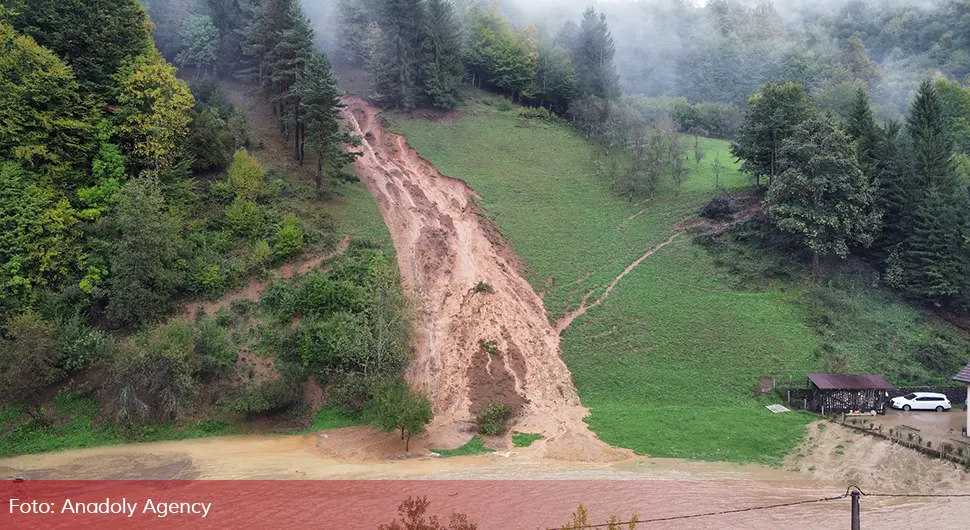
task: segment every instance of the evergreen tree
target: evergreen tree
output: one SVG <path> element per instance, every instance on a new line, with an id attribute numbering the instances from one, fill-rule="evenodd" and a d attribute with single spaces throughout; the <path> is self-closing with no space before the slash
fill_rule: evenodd
<path id="1" fill-rule="evenodd" d="M 902 270 L 902 287 L 905 292 L 921 300 L 941 303 L 960 293 L 966 282 L 962 222 L 965 216 L 966 201 L 960 201 L 940 188 L 932 187 L 923 192 L 922 196 L 913 213 L 911 230 L 905 239 L 899 257 L 899 264 Z"/>
<path id="2" fill-rule="evenodd" d="M 970 204 L 965 187 L 959 183 L 953 156 L 953 141 L 943 103 L 932 83 L 924 80 L 916 96 L 907 119 L 907 131 L 911 145 L 912 192 L 907 207 L 913 211 L 911 225 L 902 230 L 904 237 L 898 251 L 899 280 L 897 284 L 906 292 L 919 299 L 941 304 L 960 292 L 966 284 L 966 278 L 963 233 Z"/>
<path id="3" fill-rule="evenodd" d="M 608 27 L 605 14 L 597 14 L 591 6 L 585 11 L 580 28 L 575 64 L 580 96 L 590 95 L 605 99 L 614 99 L 621 95 L 618 73 L 614 62 L 615 48 L 614 42 Z"/>
<path id="4" fill-rule="evenodd" d="M 945 193 L 952 193 L 958 185 L 953 154 L 954 143 L 944 111 L 943 102 L 932 83 L 927 80 L 922 83 L 916 95 L 907 118 L 907 132 L 912 143 L 913 171 L 919 186 L 924 189 L 938 188 Z"/>
<path id="5" fill-rule="evenodd" d="M 272 80 L 272 54 L 280 40 L 280 36 L 285 29 L 286 17 L 290 12 L 289 7 L 291 0 L 263 0 L 259 3 L 250 5 L 246 11 L 247 24 L 241 31 L 242 39 L 240 45 L 243 54 L 247 59 L 242 62 L 241 74 L 250 78 L 263 87 L 270 87 Z"/>
<path id="6" fill-rule="evenodd" d="M 768 83 L 749 99 L 746 116 L 739 127 L 735 142 L 731 146 L 732 155 L 742 162 L 741 169 L 755 179 L 756 183 L 760 184 L 760 177 L 768 176 L 770 186 L 782 169 L 779 163 L 779 151 L 784 141 L 791 137 L 797 127 L 817 112 L 804 88 L 800 84 L 790 83 L 780 84 Z"/>
<path id="7" fill-rule="evenodd" d="M 338 5 L 339 35 L 339 60 L 351 65 L 361 66 L 366 64 L 369 57 L 368 38 L 370 31 L 369 27 L 374 21 L 374 14 L 369 6 L 372 1 L 362 0 L 340 0 Z"/>
<path id="8" fill-rule="evenodd" d="M 900 142 L 901 125 L 895 121 L 890 121 L 878 130 L 877 141 L 873 148 L 873 158 L 876 162 L 870 172 L 870 179 L 878 186 L 877 201 L 880 208 L 884 212 L 882 227 L 873 246 L 877 258 L 884 266 L 888 266 L 889 257 L 898 247 L 910 230 L 914 190 Z"/>
<path id="9" fill-rule="evenodd" d="M 112 77 L 127 58 L 144 54 L 154 49 L 150 33 L 151 24 L 145 12 L 136 0 L 30 0 L 28 9 L 17 9 L 11 23 L 19 30 L 30 35 L 41 45 L 51 50 L 69 64 L 85 93 L 93 92 L 107 99 L 111 95 Z"/>
<path id="10" fill-rule="evenodd" d="M 461 97 L 461 81 L 463 76 L 461 30 L 452 5 L 449 0 L 428 0 L 425 24 L 424 59 L 423 65 L 425 90 L 434 106 L 447 109 L 453 109 L 459 104 Z"/>
<path id="11" fill-rule="evenodd" d="M 316 190 L 321 193 L 324 171 L 337 171 L 347 164 L 352 162 L 360 153 L 350 151 L 346 147 L 359 145 L 362 140 L 341 129 L 339 110 L 345 106 L 341 104 L 336 81 L 331 70 L 331 65 L 326 55 L 322 53 L 314 53 L 308 59 L 303 70 L 297 80 L 296 91 L 299 96 L 302 117 L 308 142 L 315 154 L 316 170 Z"/>
<path id="12" fill-rule="evenodd" d="M 765 200 L 766 210 L 779 229 L 792 234 L 813 252 L 813 277 L 819 277 L 819 259 L 821 255 L 834 254 L 843 258 L 847 256 L 851 245 L 869 246 L 878 228 L 880 214 L 876 208 L 874 190 L 859 167 L 851 141 L 829 117 L 816 117 L 808 120 L 797 127 L 791 136 L 785 140 L 779 153 L 783 171 L 769 188 Z"/>
<path id="13" fill-rule="evenodd" d="M 404 110 L 413 108 L 418 104 L 421 96 L 421 68 L 424 20 L 425 20 L 425 0 L 384 0 L 378 11 L 378 20 L 381 30 L 381 37 L 369 64 L 375 98 L 382 102 Z"/>
<path id="14" fill-rule="evenodd" d="M 298 0 L 289 0 L 279 39 L 270 56 L 271 77 L 274 87 L 273 101 L 277 106 L 277 110 L 280 117 L 281 131 L 287 139 L 292 132 L 294 145 L 294 158 L 302 163 L 304 147 L 303 134 L 303 125 L 300 113 L 300 97 L 294 86 L 305 63 L 313 52 L 313 32 L 309 20 L 304 16 Z"/>
<path id="15" fill-rule="evenodd" d="M 10 25 L 0 22 L 0 160 L 15 160 L 26 169 L 46 178 L 56 178 L 59 184 L 78 185 L 77 172 L 86 170 L 95 148 L 92 125 L 97 116 L 78 94 L 79 87 L 67 65 L 48 50 L 38 45 L 31 37 L 17 34 Z"/>
<path id="16" fill-rule="evenodd" d="M 859 87 L 853 102 L 847 125 L 847 133 L 856 141 L 857 155 L 861 168 L 869 175 L 876 162 L 874 150 L 879 138 L 879 132 L 870 103 L 870 99 L 865 89 Z"/>
<path id="17" fill-rule="evenodd" d="M 169 210 L 160 191 L 158 181 L 152 177 L 130 180 L 123 186 L 116 211 L 109 222 L 113 233 L 110 258 L 109 299 L 107 310 L 112 321 L 118 325 L 135 327 L 163 316 L 171 309 L 173 300 L 185 277 L 185 251 L 182 230 L 182 220 Z"/>
<path id="18" fill-rule="evenodd" d="M 218 59 L 216 69 L 229 67 L 239 60 L 241 52 L 241 34 L 245 24 L 245 14 L 239 0 L 201 0 L 205 8 L 205 13 L 209 16 L 219 35 L 217 54 Z"/>
<path id="19" fill-rule="evenodd" d="M 219 40 L 218 30 L 207 15 L 192 15 L 183 24 L 180 33 L 182 48 L 176 58 L 176 63 L 182 66 L 189 65 L 197 68 L 196 77 L 203 70 L 214 66 L 217 59 Z"/>

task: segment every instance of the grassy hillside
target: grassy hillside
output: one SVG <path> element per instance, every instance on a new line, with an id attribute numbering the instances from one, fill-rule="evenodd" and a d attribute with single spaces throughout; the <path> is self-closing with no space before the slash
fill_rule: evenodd
<path id="1" fill-rule="evenodd" d="M 562 351 L 585 405 L 591 408 L 590 425 L 605 441 L 650 455 L 775 464 L 801 440 L 808 414 L 773 415 L 763 407 L 769 402 L 752 396 L 758 376 L 772 376 L 802 384 L 805 372 L 823 368 L 835 348 L 846 368 L 875 369 L 891 362 L 873 351 L 881 342 L 871 333 L 858 332 L 881 322 L 910 323 L 902 332 L 913 338 L 934 333 L 917 313 L 890 296 L 864 288 L 849 292 L 839 285 L 813 287 L 795 276 L 757 284 L 743 281 L 743 270 L 725 265 L 735 260 L 754 260 L 735 248 L 713 252 L 693 243 L 686 234 L 647 259 L 619 283 L 606 302 L 576 320 L 563 336 Z M 593 147 L 570 128 L 526 120 L 494 98 L 477 95 L 459 119 L 435 122 L 395 118 L 395 126 L 419 152 L 448 175 L 466 180 L 482 197 L 486 210 L 528 265 L 528 281 L 541 293 L 553 321 L 577 305 L 590 290 L 597 296 L 629 264 L 676 232 L 676 221 L 692 216 L 714 193 L 713 160 L 729 167 L 720 183 L 736 193 L 747 184 L 729 155 L 727 141 L 701 140 L 706 156 L 679 193 L 667 188 L 645 204 L 633 204 L 615 195 L 592 163 Z M 841 323 L 841 304 L 828 302 L 851 298 L 854 304 Z"/>

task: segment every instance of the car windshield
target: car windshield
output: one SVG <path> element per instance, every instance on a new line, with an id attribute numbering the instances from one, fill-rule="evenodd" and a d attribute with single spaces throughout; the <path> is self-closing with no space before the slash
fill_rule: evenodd
<path id="1" fill-rule="evenodd" d="M 907 400 L 912 400 L 916 398 L 916 394 L 911 393 L 904 396 L 902 397 Z"/>

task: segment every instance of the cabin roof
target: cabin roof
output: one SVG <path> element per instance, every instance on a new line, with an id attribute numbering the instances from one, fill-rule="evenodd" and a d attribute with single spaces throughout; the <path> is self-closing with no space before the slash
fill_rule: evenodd
<path id="1" fill-rule="evenodd" d="M 884 390 L 889 390 L 895 388 L 881 376 L 877 375 L 837 374 L 807 374 L 810 381 L 821 390 L 867 390 L 871 389 Z"/>

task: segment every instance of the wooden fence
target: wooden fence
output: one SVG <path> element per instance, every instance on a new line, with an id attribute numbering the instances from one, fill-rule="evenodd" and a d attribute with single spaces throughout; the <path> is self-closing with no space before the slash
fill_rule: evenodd
<path id="1" fill-rule="evenodd" d="M 843 422 L 837 419 L 830 419 L 831 422 L 862 433 L 889 441 L 920 452 L 931 457 L 947 460 L 962 465 L 966 470 L 970 470 L 970 448 L 964 447 L 956 443 L 942 442 L 942 444 L 935 447 L 929 446 L 932 442 L 928 440 L 925 442 L 915 434 L 911 440 L 909 433 L 876 428 L 872 422 L 877 420 L 873 420 L 869 417 L 859 417 L 860 423 Z"/>

